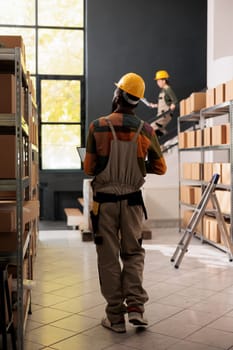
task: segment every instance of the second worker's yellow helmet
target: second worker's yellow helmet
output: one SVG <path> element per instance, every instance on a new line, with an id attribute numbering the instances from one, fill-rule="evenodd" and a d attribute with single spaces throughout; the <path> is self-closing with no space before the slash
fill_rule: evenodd
<path id="1" fill-rule="evenodd" d="M 161 70 L 157 71 L 155 75 L 154 80 L 167 79 L 170 77 L 167 71 L 165 70 Z"/>
<path id="2" fill-rule="evenodd" d="M 140 99 L 144 97 L 145 87 L 145 83 L 142 77 L 135 73 L 128 73 L 121 77 L 121 78 L 118 83 L 115 83 L 116 86 L 127 93 Z"/>

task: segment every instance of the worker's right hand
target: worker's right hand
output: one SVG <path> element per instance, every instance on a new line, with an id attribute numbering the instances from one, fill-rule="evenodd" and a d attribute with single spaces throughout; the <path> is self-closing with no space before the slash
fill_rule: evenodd
<path id="1" fill-rule="evenodd" d="M 153 108 L 157 108 L 157 104 L 151 103 L 150 102 L 150 107 Z"/>

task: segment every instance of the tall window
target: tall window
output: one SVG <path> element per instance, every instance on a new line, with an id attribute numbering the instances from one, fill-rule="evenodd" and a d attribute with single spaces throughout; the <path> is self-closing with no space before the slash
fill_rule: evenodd
<path id="1" fill-rule="evenodd" d="M 22 35 L 26 49 L 26 62 L 27 68 L 34 79 L 37 92 L 38 111 L 40 123 L 40 144 L 41 168 L 45 170 L 72 169 L 81 169 L 80 160 L 76 151 L 76 146 L 82 146 L 84 141 L 85 120 L 84 111 L 84 34 L 84 0 L 6 0 L 1 8 L 0 15 L 0 35 Z"/>

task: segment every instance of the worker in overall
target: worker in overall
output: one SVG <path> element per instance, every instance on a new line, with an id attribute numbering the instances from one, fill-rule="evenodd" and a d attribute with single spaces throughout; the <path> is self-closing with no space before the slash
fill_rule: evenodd
<path id="1" fill-rule="evenodd" d="M 178 101 L 176 96 L 172 88 L 169 83 L 169 73 L 165 70 L 160 70 L 156 72 L 154 79 L 156 80 L 157 84 L 160 89 L 160 92 L 158 98 L 158 102 L 155 104 L 150 102 L 150 107 L 157 108 L 157 115 L 162 117 L 151 123 L 151 124 L 155 131 L 158 137 L 165 135 L 167 131 L 166 127 L 171 120 L 173 116 L 173 112 L 175 109 Z"/>
<path id="2" fill-rule="evenodd" d="M 148 322 L 144 315 L 144 305 L 148 300 L 148 295 L 142 285 L 144 265 L 145 251 L 142 245 L 142 228 L 143 216 L 146 212 L 143 201 L 141 190 L 146 173 L 152 173 L 161 175 L 166 172 L 166 164 L 160 149 L 160 145 L 152 127 L 137 117 L 134 111 L 144 94 L 145 86 L 144 80 L 138 75 L 134 73 L 128 73 L 123 76 L 116 85 L 112 103 L 114 111 L 109 115 L 100 117 L 92 122 L 89 127 L 84 164 L 84 173 L 95 177 L 92 181 L 93 197 L 93 207 L 91 213 L 92 225 L 97 254 L 99 277 L 101 292 L 107 303 L 105 310 L 106 314 L 101 323 L 104 327 L 118 333 L 126 333 L 125 313 L 128 313 L 128 321 L 135 326 L 147 326 Z"/>

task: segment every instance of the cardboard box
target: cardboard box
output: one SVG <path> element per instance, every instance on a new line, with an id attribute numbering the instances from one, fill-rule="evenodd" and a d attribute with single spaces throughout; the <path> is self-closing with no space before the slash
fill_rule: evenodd
<path id="1" fill-rule="evenodd" d="M 181 186 L 180 191 L 180 198 L 183 203 L 190 204 L 195 204 L 194 193 L 194 187 L 190 186 Z"/>
<path id="2" fill-rule="evenodd" d="M 187 132 L 180 132 L 178 136 L 179 148 L 187 148 Z"/>
<path id="3" fill-rule="evenodd" d="M 180 101 L 179 106 L 180 112 L 180 116 L 182 116 L 186 115 L 186 104 L 185 99 L 184 99 Z"/>
<path id="4" fill-rule="evenodd" d="M 192 179 L 195 180 L 201 180 L 202 176 L 202 164 L 200 163 L 194 162 L 196 163 L 192 163 Z"/>
<path id="5" fill-rule="evenodd" d="M 183 179 L 192 179 L 192 163 L 183 163 L 182 175 Z"/>
<path id="6" fill-rule="evenodd" d="M 233 80 L 229 80 L 231 81 L 226 82 L 225 87 L 225 97 L 226 101 L 229 101 L 233 99 Z"/>
<path id="7" fill-rule="evenodd" d="M 225 86 L 227 85 L 223 84 L 219 84 L 221 85 L 216 86 L 215 91 L 215 102 L 216 104 L 220 104 L 226 101 L 225 96 Z"/>
<path id="8" fill-rule="evenodd" d="M 222 184 L 226 185 L 230 185 L 231 183 L 231 163 L 222 163 L 221 168 L 222 168 L 221 177 L 222 180 Z"/>
<path id="9" fill-rule="evenodd" d="M 190 102 L 190 97 L 189 97 L 185 99 L 185 107 L 186 115 L 190 114 L 191 113 Z"/>
<path id="10" fill-rule="evenodd" d="M 209 182 L 211 179 L 213 175 L 213 163 L 211 162 L 207 162 L 203 164 L 203 173 L 204 171 L 203 177 L 204 181 Z"/>
<path id="11" fill-rule="evenodd" d="M 26 58 L 25 45 L 22 36 L 8 35 L 0 35 L 0 47 L 5 48 L 14 48 L 18 47 L 21 49 L 23 61 L 24 61 L 24 64 L 26 64 Z"/>
<path id="12" fill-rule="evenodd" d="M 206 104 L 206 93 L 204 92 L 195 92 L 190 95 L 190 112 L 197 112 L 201 110 L 203 108 L 205 108 Z"/>
<path id="13" fill-rule="evenodd" d="M 203 133 L 204 133 L 203 137 L 204 141 L 204 146 L 208 146 L 212 145 L 212 129 L 211 127 L 207 127 L 203 129 Z"/>
<path id="14" fill-rule="evenodd" d="M 192 148 L 196 146 L 196 135 L 195 130 L 191 130 L 193 131 L 188 131 L 187 134 L 187 146 L 188 148 Z"/>
<path id="15" fill-rule="evenodd" d="M 222 182 L 222 163 L 213 163 L 213 174 L 217 174 L 216 173 L 220 175 L 218 183 L 221 184 Z"/>
<path id="16" fill-rule="evenodd" d="M 218 200 L 221 211 L 224 214 L 229 214 L 230 216 L 231 200 L 231 192 L 226 190 L 215 190 L 216 196 Z"/>
<path id="17" fill-rule="evenodd" d="M 8 233 L 16 231 L 16 202 L 14 201 L 1 201 L 0 204 L 0 232 L 3 233 Z M 37 200 L 32 200 L 30 201 L 25 201 L 23 205 L 23 225 L 39 217 L 39 201 Z M 1 242 L 1 233 L 0 235 L 0 244 Z"/>
<path id="18" fill-rule="evenodd" d="M 202 145 L 202 131 L 203 130 L 199 129 L 195 131 L 196 133 L 196 139 L 195 137 L 196 141 L 196 147 L 201 147 Z"/>
<path id="19" fill-rule="evenodd" d="M 11 74 L 0 74 L 0 113 L 12 114 L 16 112 L 16 93 L 15 76 Z"/>
<path id="20" fill-rule="evenodd" d="M 16 154 L 15 156 L 16 150 L 16 136 L 14 135 L 0 135 L 0 178 L 3 179 L 9 179 L 16 178 Z"/>
<path id="21" fill-rule="evenodd" d="M 226 124 L 221 124 L 223 125 L 214 125 L 212 128 L 212 145 L 217 145 L 226 144 L 227 142 L 227 129 Z"/>
<path id="22" fill-rule="evenodd" d="M 206 92 L 206 106 L 207 108 L 210 107 L 214 106 L 216 104 L 215 100 L 216 102 L 215 92 L 215 88 L 211 88 L 213 89 L 208 89 Z"/>

